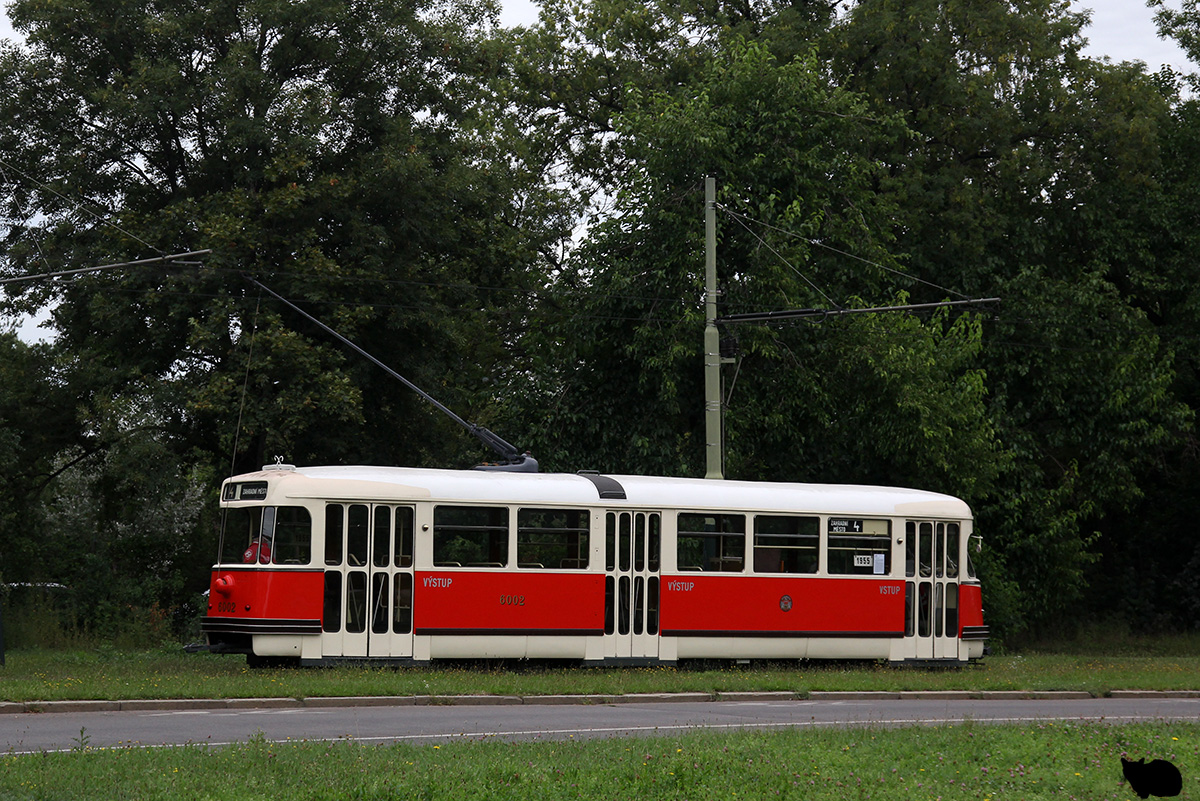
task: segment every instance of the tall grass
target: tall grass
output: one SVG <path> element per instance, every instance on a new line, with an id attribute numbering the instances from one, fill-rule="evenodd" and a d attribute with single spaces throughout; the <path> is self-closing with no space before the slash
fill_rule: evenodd
<path id="1" fill-rule="evenodd" d="M 1200 631 L 1180 632 L 1150 632 L 1132 629 L 1127 622 L 1118 619 L 1107 621 L 1085 623 L 1075 628 L 1067 635 L 1056 637 L 1042 637 L 1025 642 L 1012 653 L 1090 656 L 1102 654 L 1108 656 L 1146 656 L 1161 657 L 1200 656 Z"/>
<path id="2" fill-rule="evenodd" d="M 175 640 L 176 622 L 170 613 L 156 606 L 142 607 L 102 604 L 100 609 L 91 609 L 88 623 L 82 623 L 78 607 L 80 601 L 66 588 L 41 587 L 37 588 L 17 588 L 6 593 L 0 608 L 7 648 L 38 650 L 92 649 L 108 646 L 124 649 L 143 649 L 169 645 Z M 183 616 L 178 626 L 190 626 L 190 618 Z"/>

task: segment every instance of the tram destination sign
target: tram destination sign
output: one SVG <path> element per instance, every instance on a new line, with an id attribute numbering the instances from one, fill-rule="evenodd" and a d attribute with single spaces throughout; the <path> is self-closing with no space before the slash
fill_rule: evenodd
<path id="1" fill-rule="evenodd" d="M 224 500 L 229 501 L 240 500 L 245 501 L 261 501 L 266 499 L 268 487 L 268 482 L 251 482 L 227 484 L 224 491 Z"/>
<path id="2" fill-rule="evenodd" d="M 831 534 L 837 534 L 872 537 L 877 536 L 888 536 L 890 532 L 890 521 L 886 519 L 877 519 L 830 517 L 827 523 L 827 531 Z"/>

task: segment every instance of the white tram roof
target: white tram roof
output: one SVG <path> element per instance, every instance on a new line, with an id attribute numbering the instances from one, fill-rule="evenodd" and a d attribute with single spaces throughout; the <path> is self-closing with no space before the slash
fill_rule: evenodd
<path id="1" fill-rule="evenodd" d="M 292 468 L 283 466 L 229 479 L 234 482 L 266 479 L 286 497 L 301 499 L 401 501 L 412 500 L 570 505 L 691 510 L 734 510 L 826 514 L 847 514 L 968 519 L 972 516 L 967 504 L 956 497 L 922 490 L 881 486 L 785 483 L 665 477 L 555 473 L 529 473 L 372 466 L 332 466 Z M 624 497 L 613 497 L 613 487 L 623 491 Z"/>

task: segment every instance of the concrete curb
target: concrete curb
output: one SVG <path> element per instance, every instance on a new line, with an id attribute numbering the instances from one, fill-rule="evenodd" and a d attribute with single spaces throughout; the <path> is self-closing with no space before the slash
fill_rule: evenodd
<path id="1" fill-rule="evenodd" d="M 801 700 L 801 695 L 795 692 L 785 691 L 732 691 L 730 692 L 717 692 L 715 700 L 721 701 L 742 702 L 755 702 L 778 701 Z"/>
<path id="2" fill-rule="evenodd" d="M 839 701 L 854 700 L 1070 700 L 1089 699 L 1094 697 L 1091 693 L 1084 691 L 1034 691 L 1030 690 L 992 691 L 969 690 L 965 691 L 943 690 L 923 690 L 919 691 L 850 691 L 846 692 L 824 691 L 814 691 L 808 694 L 808 700 L 835 700 Z M 1145 697 L 1193 697 L 1188 695 L 1158 695 Z M 1118 691 L 1114 691 L 1111 697 L 1117 697 Z M 1188 693 L 1200 691 L 1180 691 Z"/>
<path id="3" fill-rule="evenodd" d="M 523 697 L 523 703 L 529 705 L 601 705 L 613 703 L 618 696 L 577 694 L 579 695 L 561 695 L 527 696 Z"/>
<path id="4" fill-rule="evenodd" d="M 1178 698 L 1200 698 L 1200 690 L 1182 691 L 1129 690 L 1114 690 L 1110 692 L 1110 697 L 1117 698 L 1159 698 L 1163 699 Z"/>
<path id="5" fill-rule="evenodd" d="M 503 695 L 433 696 L 376 696 L 289 698 L 155 699 L 0 702 L 0 714 L 42 713 L 276 709 L 355 707 L 545 705 L 591 705 L 680 702 L 854 701 L 891 700 L 1076 700 L 1094 698 L 1092 694 L 1082 691 L 1012 691 L 851 691 L 847 692 L 813 691 L 807 694 L 786 691 L 695 693 L 595 694 L 529 696 Z M 1166 691 L 1140 690 L 1112 690 L 1107 697 L 1130 699 L 1200 698 L 1200 690 Z"/>
<path id="6" fill-rule="evenodd" d="M 492 696 L 486 695 L 466 695 L 462 696 L 417 696 L 416 705 L 490 706 L 497 705 L 521 705 L 523 701 L 522 697 L 501 695 Z"/>
<path id="7" fill-rule="evenodd" d="M 813 691 L 808 694 L 808 700 L 835 700 L 839 701 L 854 700 L 897 700 L 901 697 L 899 692 L 876 691 Z"/>
<path id="8" fill-rule="evenodd" d="M 316 708 L 343 707 L 370 707 L 393 706 L 415 706 L 418 702 L 417 696 L 364 696 L 362 697 L 313 697 L 304 699 L 304 706 Z"/>

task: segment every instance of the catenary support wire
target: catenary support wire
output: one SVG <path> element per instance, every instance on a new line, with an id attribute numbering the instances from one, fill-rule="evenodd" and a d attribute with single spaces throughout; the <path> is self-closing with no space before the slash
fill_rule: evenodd
<path id="1" fill-rule="evenodd" d="M 802 309 L 732 314 L 717 319 L 717 323 L 765 323 L 789 319 L 823 318 L 833 316 L 899 311 L 922 311 L 963 306 L 973 306 L 1000 302 L 1000 298 L 969 299 L 970 300 L 864 308 L 814 309 Z"/>
<path id="2" fill-rule="evenodd" d="M 187 258 L 207 255 L 211 253 L 209 249 L 160 256 L 138 260 L 82 268 L 30 275 L 12 277 L 0 280 L 1 285 L 41 279 L 52 278 L 121 268 L 132 267 L 164 262 L 172 262 Z"/>
<path id="3" fill-rule="evenodd" d="M 536 471 L 536 462 L 531 458 L 519 452 L 517 448 L 486 428 L 466 421 L 415 384 L 355 343 L 248 274 L 242 273 L 243 277 L 252 284 L 281 302 L 313 323 L 411 389 L 423 399 L 445 414 L 494 451 L 502 458 L 505 466 L 527 466 Z"/>

